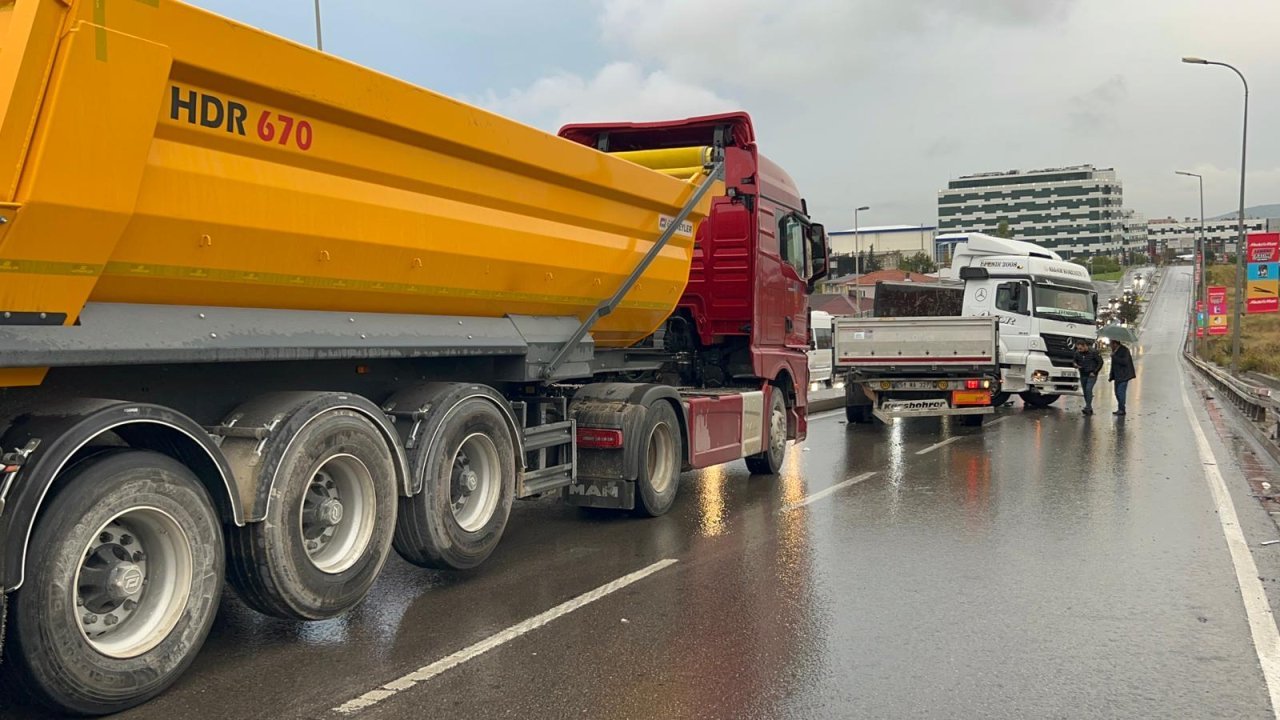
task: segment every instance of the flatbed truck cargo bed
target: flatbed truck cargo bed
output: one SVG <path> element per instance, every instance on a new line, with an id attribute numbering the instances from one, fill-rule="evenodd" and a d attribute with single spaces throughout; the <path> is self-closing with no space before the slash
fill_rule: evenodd
<path id="1" fill-rule="evenodd" d="M 992 396 L 999 379 L 999 328 L 994 318 L 960 317 L 933 317 L 835 318 L 833 331 L 836 356 L 836 372 L 845 379 L 847 418 L 856 424 L 874 419 L 887 423 L 897 418 L 924 417 L 959 417 L 968 424 L 980 424 L 984 416 L 994 413 Z"/>

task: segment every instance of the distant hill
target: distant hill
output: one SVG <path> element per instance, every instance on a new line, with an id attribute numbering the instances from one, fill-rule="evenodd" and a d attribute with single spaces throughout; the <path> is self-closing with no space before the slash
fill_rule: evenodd
<path id="1" fill-rule="evenodd" d="M 1246 207 L 1245 212 L 1245 217 L 1262 218 L 1280 218 L 1280 203 L 1271 204 Z M 1238 211 L 1230 212 L 1208 218 L 1210 220 L 1224 220 L 1238 217 Z"/>

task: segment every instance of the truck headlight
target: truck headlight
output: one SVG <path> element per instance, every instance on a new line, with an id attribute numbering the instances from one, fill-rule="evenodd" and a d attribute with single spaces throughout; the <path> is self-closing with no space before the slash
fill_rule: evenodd
<path id="1" fill-rule="evenodd" d="M 1044 370 L 1035 370 L 1032 374 L 1032 382 L 1041 383 L 1049 381 L 1049 373 Z"/>

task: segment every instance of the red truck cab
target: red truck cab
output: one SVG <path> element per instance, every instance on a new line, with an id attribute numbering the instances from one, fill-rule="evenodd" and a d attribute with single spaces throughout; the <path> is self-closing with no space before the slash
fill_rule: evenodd
<path id="1" fill-rule="evenodd" d="M 668 348 L 680 349 L 684 343 L 699 357 L 692 384 L 702 389 L 729 388 L 779 389 L 786 397 L 788 413 L 788 439 L 801 440 L 806 436 L 808 319 L 808 296 L 814 284 L 828 273 L 829 253 L 824 228 L 810 220 L 806 204 L 788 173 L 759 153 L 751 118 L 744 112 L 692 118 L 680 122 L 575 124 L 560 129 L 561 137 L 608 152 L 710 146 L 723 149 L 725 191 L 713 199 L 711 213 L 697 232 L 690 277 L 673 319 L 666 327 Z"/>

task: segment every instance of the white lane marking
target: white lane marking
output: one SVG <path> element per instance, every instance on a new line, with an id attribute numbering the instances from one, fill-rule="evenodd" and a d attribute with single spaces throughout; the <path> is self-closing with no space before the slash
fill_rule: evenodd
<path id="1" fill-rule="evenodd" d="M 1274 716 L 1280 719 L 1280 635 L 1266 594 L 1258 575 L 1257 568 L 1239 523 L 1236 510 L 1218 468 L 1214 454 L 1191 404 L 1185 382 L 1180 387 L 1185 411 L 1190 421 L 1204 470 L 1204 474 L 1215 503 L 1218 517 L 1229 550 L 1250 628 L 1253 642 L 1269 692 Z"/>
<path id="2" fill-rule="evenodd" d="M 871 471 L 856 476 L 843 481 L 821 491 L 815 493 L 782 508 L 779 512 L 787 512 L 805 506 L 825 497 L 842 489 L 859 483 L 864 481 L 875 475 L 876 471 Z"/>
<path id="3" fill-rule="evenodd" d="M 550 609 L 437 661 L 410 673 L 334 708 L 333 712 L 347 715 L 359 712 L 462 664 L 584 606 L 641 580 L 678 562 L 676 559 L 664 559 L 647 567 L 619 578 Z"/>
<path id="4" fill-rule="evenodd" d="M 843 409 L 836 409 L 838 410 L 825 411 L 818 413 L 809 415 L 807 419 L 811 422 L 823 420 L 832 417 L 843 415 Z"/>
<path id="5" fill-rule="evenodd" d="M 966 436 L 954 436 L 918 451 L 914 454 L 919 455 L 924 455 L 961 439 Z"/>
<path id="6" fill-rule="evenodd" d="M 984 426 L 988 428 L 997 425 L 1004 422 L 1009 419 L 1009 416 L 1004 416 L 986 423 Z"/>

